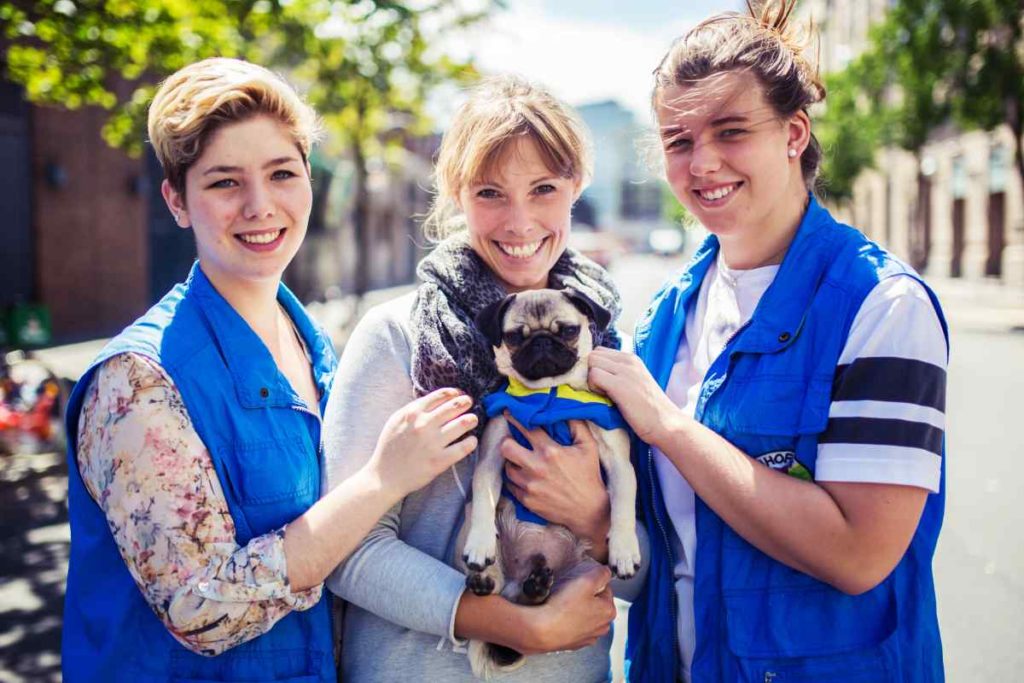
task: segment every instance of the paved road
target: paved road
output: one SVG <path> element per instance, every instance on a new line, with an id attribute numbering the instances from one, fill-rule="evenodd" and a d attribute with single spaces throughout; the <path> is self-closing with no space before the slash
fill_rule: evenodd
<path id="1" fill-rule="evenodd" d="M 948 676 L 951 682 L 1017 681 L 1024 666 L 1024 560 L 1024 506 L 1014 505 L 1024 489 L 1024 442 L 1013 426 L 1024 426 L 1021 409 L 1024 392 L 1024 333 L 1011 331 L 1014 327 L 1024 329 L 1024 295 L 1018 296 L 999 288 L 937 282 L 951 322 L 953 353 L 949 376 L 948 426 L 949 442 L 947 516 L 936 559 L 936 573 Z M 59 620 L 68 537 L 64 504 L 67 477 L 58 454 L 0 455 L 0 683 L 59 681 Z M 682 261 L 632 255 L 619 260 L 613 271 L 624 292 L 623 328 L 630 331 L 650 295 Z"/>

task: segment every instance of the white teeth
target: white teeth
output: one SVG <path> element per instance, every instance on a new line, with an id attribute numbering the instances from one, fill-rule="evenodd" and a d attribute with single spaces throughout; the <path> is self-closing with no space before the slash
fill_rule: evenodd
<path id="1" fill-rule="evenodd" d="M 237 236 L 243 241 L 252 244 L 269 244 L 276 240 L 283 230 L 277 230 L 272 232 L 258 233 L 241 234 Z"/>
<path id="2" fill-rule="evenodd" d="M 709 201 L 720 199 L 731 193 L 738 186 L 734 184 L 735 185 L 724 186 L 708 192 L 702 190 L 698 191 L 702 198 Z"/>
<path id="3" fill-rule="evenodd" d="M 503 252 L 515 258 L 527 258 L 533 255 L 539 248 L 543 240 L 532 243 L 516 245 L 503 243 L 498 243 Z"/>

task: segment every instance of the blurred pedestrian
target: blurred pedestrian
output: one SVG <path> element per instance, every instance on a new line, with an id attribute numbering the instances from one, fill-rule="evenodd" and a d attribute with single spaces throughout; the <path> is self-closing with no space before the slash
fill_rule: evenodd
<path id="1" fill-rule="evenodd" d="M 653 97 L 668 182 L 675 196 L 712 233 L 680 277 L 665 284 L 636 330 L 636 355 L 598 348 L 591 356 L 590 381 L 613 399 L 639 437 L 635 451 L 643 512 L 654 539 L 646 592 L 631 608 L 626 667 L 631 681 L 942 681 L 943 669 L 931 564 L 942 518 L 947 330 L 937 299 L 914 271 L 856 230 L 836 222 L 812 192 L 823 152 L 814 138 L 807 110 L 826 95 L 791 19 L 793 0 L 773 0 L 747 12 L 709 17 L 676 41 L 656 70 Z"/>
<path id="2" fill-rule="evenodd" d="M 619 315 L 618 294 L 606 271 L 567 248 L 572 206 L 590 180 L 592 164 L 586 131 L 575 113 L 546 92 L 516 78 L 499 78 L 479 86 L 459 110 L 441 143 L 436 170 L 437 194 L 427 226 L 435 236 L 449 235 L 419 265 L 419 290 L 371 310 L 354 332 L 343 353 L 325 418 L 328 488 L 342 484 L 364 465 L 367 445 L 375 442 L 388 416 L 401 404 L 441 386 L 456 385 L 478 400 L 500 382 L 491 346 L 473 323 L 478 312 L 512 292 L 548 287 L 572 287 Z M 469 458 L 391 510 L 328 582 L 329 588 L 348 601 L 342 655 L 343 677 L 356 681 L 474 681 L 463 639 L 478 639 L 529 654 L 554 653 L 543 657 L 527 657 L 524 667 L 502 676 L 502 681 L 606 681 L 609 675 L 610 622 L 616 613 L 608 585 L 611 573 L 603 567 L 568 583 L 540 607 L 517 606 L 498 595 L 478 596 L 466 590 L 466 576 L 452 566 L 454 547 L 472 477 L 473 463 Z M 519 462 L 538 466 L 516 468 L 511 477 L 526 506 L 550 522 L 561 524 L 593 544 L 593 556 L 601 562 L 606 558 L 610 503 L 601 481 L 596 444 L 587 429 L 580 429 L 576 444 L 563 448 L 536 431 L 530 441 L 545 440 L 544 455 L 521 447 L 509 438 L 502 447 Z M 617 348 L 618 336 L 613 329 L 600 343 Z M 639 577 L 621 590 L 638 589 Z"/>
<path id="3" fill-rule="evenodd" d="M 109 343 L 77 385 L 69 404 L 69 503 L 72 538 L 63 635 L 63 668 L 65 681 L 335 681 L 330 601 L 323 596 L 322 582 L 391 505 L 473 450 L 474 438 L 449 445 L 477 424 L 468 399 L 456 390 L 442 388 L 397 410 L 368 451 L 359 472 L 324 498 L 320 497 L 321 414 L 337 359 L 328 339 L 280 279 L 306 234 L 312 199 L 308 158 L 316 127 L 315 114 L 285 82 L 262 67 L 232 59 L 211 59 L 183 68 L 162 84 L 149 110 L 149 137 L 165 172 L 162 193 L 177 225 L 193 230 L 199 257 L 187 279 Z"/>

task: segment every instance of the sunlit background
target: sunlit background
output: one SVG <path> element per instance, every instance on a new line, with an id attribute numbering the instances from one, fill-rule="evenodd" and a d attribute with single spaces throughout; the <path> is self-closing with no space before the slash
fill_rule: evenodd
<path id="1" fill-rule="evenodd" d="M 649 104 L 652 71 L 674 38 L 712 12 L 745 9 L 745 2 L 642 0 L 411 0 L 395 2 L 324 0 L 140 0 L 136 2 L 0 1 L 0 429 L 0 683 L 59 680 L 60 613 L 68 546 L 66 483 L 59 414 L 66 391 L 102 344 L 184 277 L 195 253 L 191 234 L 176 227 L 159 196 L 160 168 L 146 146 L 141 124 L 153 85 L 186 62 L 219 54 L 253 58 L 283 73 L 308 95 L 324 118 L 328 136 L 313 157 L 314 209 L 306 243 L 285 279 L 329 329 L 339 349 L 366 308 L 415 287 L 415 264 L 429 250 L 419 219 L 429 206 L 432 156 L 465 87 L 485 74 L 513 72 L 543 84 L 577 108 L 594 135 L 596 178 L 574 209 L 573 245 L 608 267 L 623 291 L 627 332 L 661 282 L 681 267 L 704 235 L 667 191 L 644 152 L 652 131 Z M 794 16 L 816 22 L 821 42 L 811 44 L 829 91 L 828 102 L 811 113 L 827 155 L 819 194 L 832 210 L 920 270 L 939 293 L 950 321 L 952 352 L 949 374 L 947 517 L 935 563 L 948 675 L 951 681 L 1011 681 L 1024 669 L 1024 561 L 1021 459 L 1024 451 L 1017 431 L 1024 380 L 1024 212 L 1020 150 L 1024 118 L 1024 21 L 1019 0 L 802 0 Z"/>

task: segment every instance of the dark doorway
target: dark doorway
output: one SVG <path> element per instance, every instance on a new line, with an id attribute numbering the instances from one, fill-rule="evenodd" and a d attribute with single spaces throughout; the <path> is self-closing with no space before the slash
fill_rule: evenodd
<path id="1" fill-rule="evenodd" d="M 997 192 L 989 195 L 988 212 L 988 254 L 985 267 L 985 275 L 997 277 L 1002 276 L 1002 255 L 1005 245 L 1005 193 Z"/>
<path id="2" fill-rule="evenodd" d="M 918 195 L 916 209 L 913 218 L 913 231 L 911 237 L 911 265 L 917 270 L 922 272 L 927 268 L 928 264 L 931 246 L 931 183 L 929 178 L 923 174 L 918 175 Z"/>
<path id="3" fill-rule="evenodd" d="M 0 259 L 0 308 L 18 301 L 32 300 L 34 293 L 35 260 L 31 227 L 32 181 L 29 126 L 29 105 L 24 101 L 21 88 L 7 81 L 0 80 L 0 161 L 0 216 L 3 222 L 3 255 Z"/>
<path id="4" fill-rule="evenodd" d="M 957 278 L 962 277 L 962 260 L 965 243 L 965 200 L 962 198 L 954 200 L 953 204 L 952 219 L 952 225 L 953 231 L 952 238 L 952 255 L 950 269 L 950 276 Z"/>

